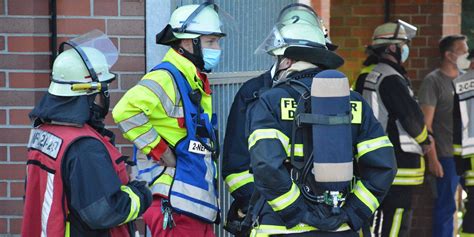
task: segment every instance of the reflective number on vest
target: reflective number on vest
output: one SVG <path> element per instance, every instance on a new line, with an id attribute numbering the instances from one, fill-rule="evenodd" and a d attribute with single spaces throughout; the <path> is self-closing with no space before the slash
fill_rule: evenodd
<path id="1" fill-rule="evenodd" d="M 360 101 L 352 101 L 350 102 L 351 106 L 351 112 L 352 116 L 351 123 L 354 124 L 361 124 L 362 120 L 362 102 Z"/>
<path id="2" fill-rule="evenodd" d="M 296 108 L 297 106 L 295 100 L 292 98 L 283 98 L 282 97 L 280 107 L 281 105 L 281 120 L 293 120 L 295 115 Z"/>
<path id="3" fill-rule="evenodd" d="M 62 139 L 52 134 L 42 130 L 38 129 L 32 129 L 30 135 L 29 141 L 28 144 L 28 148 L 32 148 L 40 151 L 46 154 L 54 159 L 56 159 L 60 149 L 62 143 Z"/>
<path id="4" fill-rule="evenodd" d="M 456 90 L 457 94 L 465 93 L 465 92 L 469 91 L 474 90 L 474 79 L 472 80 L 470 80 L 463 82 L 456 83 Z"/>
<path id="5" fill-rule="evenodd" d="M 188 151 L 194 153 L 201 154 L 205 155 L 209 153 L 209 152 L 200 142 L 196 141 L 190 141 Z"/>

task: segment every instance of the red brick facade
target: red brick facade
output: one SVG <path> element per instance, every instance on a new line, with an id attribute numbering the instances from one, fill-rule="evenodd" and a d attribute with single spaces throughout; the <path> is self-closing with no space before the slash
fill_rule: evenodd
<path id="1" fill-rule="evenodd" d="M 30 126 L 30 122 L 27 115 L 45 91 L 49 84 L 50 62 L 51 51 L 50 47 L 49 8 L 49 0 L 0 0 L 0 135 L 0 169 L 0 235 L 9 234 L 16 235 L 20 234 L 23 201 L 26 154 L 26 144 Z M 85 1 L 67 0 L 57 0 L 57 19 L 58 44 L 66 39 L 85 33 L 93 29 L 99 29 L 109 35 L 121 53 L 119 60 L 112 70 L 118 74 L 118 79 L 112 87 L 112 97 L 114 101 L 127 89 L 142 76 L 145 70 L 145 32 L 144 28 L 145 0 L 90 0 Z M 121 146 L 123 152 L 130 155 L 131 148 Z M 120 135 L 119 144 L 127 144 Z M 108 124 L 112 124 L 112 120 L 107 117 Z"/>
<path id="2" fill-rule="evenodd" d="M 50 58 L 49 0 L 0 0 L 0 135 L 0 202 L 0 235 L 7 234 L 19 235 L 21 223 L 26 155 L 26 144 L 30 126 L 27 114 L 39 100 L 49 84 Z M 143 74 L 145 70 L 144 9 L 146 0 L 58 0 L 58 43 L 64 40 L 97 28 L 109 35 L 120 50 L 120 59 L 112 70 L 118 74 L 118 80 L 112 85 L 112 107 L 124 91 L 131 87 Z M 391 19 L 400 18 L 419 26 L 419 33 L 413 41 L 407 66 L 410 75 L 416 87 L 426 74 L 437 66 L 438 58 L 437 42 L 442 35 L 460 32 L 460 22 L 461 0 L 398 0 L 389 1 L 391 5 L 390 12 Z M 340 46 L 339 53 L 346 58 L 346 63 L 342 69 L 351 78 L 356 78 L 364 57 L 364 45 L 368 44 L 374 28 L 384 21 L 384 0 L 312 0 L 313 5 L 329 26 L 332 40 Z M 420 207 L 415 214 L 413 236 L 429 236 L 430 228 L 431 195 L 428 187 L 418 191 L 414 201 L 416 206 Z M 121 136 L 116 136 L 122 151 L 126 154 L 131 154 L 131 148 Z M 112 124 L 111 117 L 107 117 L 108 124 Z M 119 134 L 115 127 L 113 130 Z"/>

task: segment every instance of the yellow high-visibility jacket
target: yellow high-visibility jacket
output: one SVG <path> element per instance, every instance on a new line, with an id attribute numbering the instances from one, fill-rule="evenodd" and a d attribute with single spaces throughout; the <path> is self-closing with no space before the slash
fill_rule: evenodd
<path id="1" fill-rule="evenodd" d="M 164 70 L 158 70 L 147 73 L 134 87 L 127 91 L 114 108 L 112 112 L 114 120 L 119 126 L 125 138 L 131 141 L 145 154 L 149 154 L 151 150 L 158 146 L 163 147 L 169 146 L 174 147 L 179 140 L 186 136 L 187 132 L 184 123 L 184 114 L 180 94 L 177 86 L 170 73 Z M 170 49 L 162 61 L 172 63 L 183 75 L 193 90 L 198 89 L 202 95 L 201 106 L 211 119 L 212 116 L 212 107 L 211 92 L 208 80 L 204 74 L 200 73 L 194 64 L 189 60 L 178 53 L 174 49 Z"/>

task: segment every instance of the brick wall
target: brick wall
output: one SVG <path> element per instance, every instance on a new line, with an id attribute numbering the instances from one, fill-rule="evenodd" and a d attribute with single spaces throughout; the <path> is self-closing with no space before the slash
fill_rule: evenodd
<path id="1" fill-rule="evenodd" d="M 461 0 L 403 0 L 398 1 L 390 1 L 390 20 L 402 19 L 415 25 L 418 27 L 418 32 L 411 45 L 410 50 L 410 57 L 405 65 L 416 89 L 425 75 L 438 65 L 439 60 L 437 47 L 438 41 L 442 35 L 452 34 L 460 32 L 460 26 Z M 345 58 L 346 62 L 342 69 L 352 79 L 356 78 L 360 70 L 361 64 L 365 58 L 364 50 L 364 46 L 371 43 L 371 36 L 376 26 L 384 23 L 384 1 L 380 0 L 356 0 L 352 1 L 344 0 L 333 0 L 330 7 L 331 23 L 330 33 L 333 41 L 340 45 L 339 53 Z"/>
<path id="2" fill-rule="evenodd" d="M 25 147 L 30 126 L 27 114 L 39 100 L 47 88 L 50 70 L 49 0 L 0 0 L 0 134 L 5 134 L 0 137 L 0 235 L 19 235 L 21 226 L 23 184 L 26 156 Z M 80 0 L 58 0 L 58 43 L 64 40 L 97 28 L 109 35 L 120 51 L 120 58 L 113 71 L 118 73 L 118 79 L 112 86 L 112 107 L 125 90 L 131 87 L 145 72 L 144 21 L 144 0 Z M 396 0 L 391 2 L 391 19 L 400 18 L 419 26 L 419 34 L 413 41 L 407 68 L 416 88 L 425 74 L 437 66 L 437 42 L 441 35 L 460 32 L 460 0 Z M 374 28 L 383 22 L 384 17 L 383 0 L 304 0 L 310 2 L 330 27 L 330 34 L 334 42 L 340 45 L 339 53 L 347 60 L 342 70 L 352 78 L 356 78 L 365 55 L 363 46 L 369 43 Z M 430 232 L 431 197 L 429 188 L 426 184 L 422 189 L 418 190 L 414 200 L 416 206 L 425 206 L 415 211 L 414 227 L 413 232 L 414 236 L 428 236 Z M 130 155 L 131 147 L 121 136 L 117 136 L 119 146 L 124 153 Z M 110 115 L 107 119 L 109 125 L 113 125 Z M 112 126 L 113 130 L 118 133 L 116 127 Z"/>
<path id="3" fill-rule="evenodd" d="M 20 234 L 21 224 L 26 154 L 26 143 L 28 138 L 30 123 L 27 115 L 46 90 L 49 83 L 50 63 L 50 57 L 49 0 L 0 0 L 0 135 L 0 169 L 0 236 L 9 234 L 16 235 Z M 123 91 L 131 87 L 143 74 L 145 69 L 144 24 L 144 0 L 57 0 L 57 9 L 58 44 L 66 39 L 85 33 L 93 29 L 99 29 L 110 36 L 120 52 L 119 60 L 113 68 L 114 72 L 118 73 L 118 80 L 112 85 L 112 107 Z M 130 155 L 131 147 L 118 135 L 122 152 Z M 108 124 L 112 124 L 111 117 L 107 117 Z"/>
<path id="4" fill-rule="evenodd" d="M 390 2 L 390 20 L 401 19 L 417 26 L 418 30 L 417 36 L 413 40 L 410 47 L 410 56 L 408 61 L 405 65 L 415 88 L 418 88 L 425 75 L 437 67 L 439 62 L 438 41 L 443 35 L 460 33 L 460 26 L 461 0 L 399 0 Z M 346 63 L 341 69 L 354 81 L 360 71 L 361 65 L 365 57 L 364 46 L 371 43 L 371 36 L 376 26 L 384 23 L 384 0 L 332 0 L 330 8 L 330 33 L 333 41 L 340 46 L 338 53 L 345 57 Z M 416 190 L 413 200 L 415 210 L 411 234 L 415 236 L 431 236 L 431 217 L 433 201 L 432 189 L 429 181 Z"/>

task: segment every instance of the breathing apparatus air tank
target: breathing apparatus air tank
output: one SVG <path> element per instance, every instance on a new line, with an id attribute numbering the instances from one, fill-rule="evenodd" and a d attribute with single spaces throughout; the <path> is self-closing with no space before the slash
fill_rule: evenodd
<path id="1" fill-rule="evenodd" d="M 353 178 L 353 163 L 351 125 L 351 111 L 349 83 L 347 77 L 339 71 L 335 70 L 326 70 L 317 74 L 313 79 L 311 89 L 311 107 L 313 116 L 316 121 L 312 124 L 313 144 L 313 165 L 312 172 L 314 175 L 316 183 L 320 190 L 324 190 L 321 201 L 332 206 L 332 213 L 338 213 L 341 204 Z"/>

